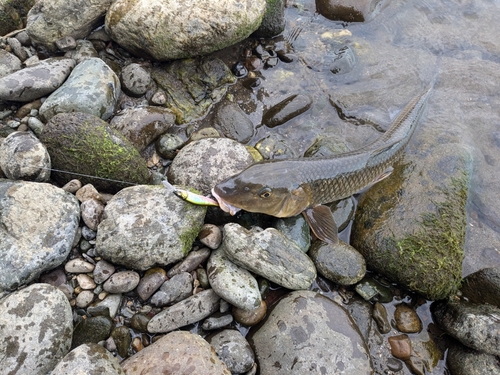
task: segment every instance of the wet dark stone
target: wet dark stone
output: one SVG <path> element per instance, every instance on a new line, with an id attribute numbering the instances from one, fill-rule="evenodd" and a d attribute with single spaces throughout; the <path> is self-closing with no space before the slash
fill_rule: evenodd
<path id="1" fill-rule="evenodd" d="M 272 128 L 283 124 L 295 117 L 307 111 L 312 106 L 312 99 L 308 95 L 302 94 L 297 94 L 289 97 L 270 108 L 263 116 L 262 124 Z"/>
<path id="2" fill-rule="evenodd" d="M 227 103 L 227 104 L 220 106 L 215 114 L 213 127 L 228 138 L 233 139 L 241 143 L 247 143 L 252 137 L 254 133 L 254 127 L 252 122 L 243 110 L 235 103 Z"/>
<path id="3" fill-rule="evenodd" d="M 150 318 L 143 314 L 137 313 L 139 314 L 134 314 L 131 319 L 131 327 L 136 331 L 147 333 L 147 325 L 150 319 Z"/>
<path id="4" fill-rule="evenodd" d="M 489 375 L 500 374 L 500 362 L 497 356 L 482 353 L 466 347 L 457 342 L 453 342 L 449 347 L 447 354 L 447 366 L 453 375 Z"/>
<path id="5" fill-rule="evenodd" d="M 111 333 L 111 337 L 113 338 L 116 345 L 118 354 L 122 357 L 128 357 L 128 349 L 132 341 L 130 330 L 125 326 L 121 326 L 114 329 Z"/>
<path id="6" fill-rule="evenodd" d="M 405 304 L 398 304 L 394 314 L 394 318 L 396 322 L 396 326 L 399 331 L 405 333 L 416 333 L 422 331 L 422 323 L 416 312 L 411 308 Z"/>
<path id="7" fill-rule="evenodd" d="M 244 64 L 241 62 L 239 61 L 233 65 L 231 69 L 232 73 L 238 78 L 240 78 L 245 77 L 248 73 L 248 71 Z"/>
<path id="8" fill-rule="evenodd" d="M 469 275 L 464 280 L 461 290 L 462 294 L 471 302 L 476 303 L 487 303 L 496 306 L 500 308 L 500 266 L 496 267 L 486 268 Z"/>
<path id="9" fill-rule="evenodd" d="M 411 340 L 409 338 L 406 334 L 401 334 L 403 335 L 393 336 L 389 337 L 388 340 L 391 347 L 391 352 L 393 356 L 404 361 L 408 360 L 410 358 L 412 350 Z"/>
<path id="10" fill-rule="evenodd" d="M 377 324 L 377 326 L 380 332 L 384 334 L 390 332 L 391 328 L 391 326 L 389 321 L 388 314 L 386 309 L 383 305 L 378 302 L 377 301 L 374 305 L 373 310 L 373 317 Z"/>
<path id="11" fill-rule="evenodd" d="M 364 7 L 372 2 L 371 0 L 366 0 L 362 1 L 356 0 L 316 0 L 316 8 L 319 13 L 328 19 L 349 22 L 364 22 L 365 20 Z"/>
<path id="12" fill-rule="evenodd" d="M 113 324 L 110 318 L 102 316 L 97 316 L 84 319 L 74 327 L 73 335 L 72 348 L 74 348 L 85 343 L 97 343 L 108 338 L 112 328 Z"/>

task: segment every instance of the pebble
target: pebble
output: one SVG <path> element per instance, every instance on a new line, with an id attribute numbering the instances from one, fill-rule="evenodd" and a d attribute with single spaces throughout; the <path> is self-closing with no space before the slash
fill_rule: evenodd
<path id="1" fill-rule="evenodd" d="M 123 68 L 121 74 L 121 79 L 124 91 L 128 94 L 132 96 L 140 96 L 145 94 L 151 82 L 151 77 L 148 71 L 140 65 L 136 63 L 131 63 Z"/>
<path id="2" fill-rule="evenodd" d="M 65 273 L 62 268 L 56 268 L 40 276 L 40 282 L 49 284 L 53 286 L 58 287 L 63 284 L 67 282 L 67 278 Z"/>
<path id="3" fill-rule="evenodd" d="M 422 331 L 422 323 L 415 310 L 411 308 L 405 304 L 398 304 L 396 308 L 394 315 L 395 320 L 397 329 L 401 332 L 406 333 L 416 333 Z"/>
<path id="4" fill-rule="evenodd" d="M 136 353 L 144 349 L 144 344 L 143 346 L 142 340 L 137 337 L 135 337 L 132 341 L 132 347 L 133 349 Z"/>
<path id="5" fill-rule="evenodd" d="M 377 302 L 376 302 L 373 307 L 373 317 L 376 322 L 378 328 L 381 333 L 384 334 L 390 332 L 391 328 L 386 308 L 381 303 Z"/>
<path id="6" fill-rule="evenodd" d="M 0 49 L 0 78 L 1 78 L 21 69 L 21 61 L 15 55 L 8 52 L 3 49 Z"/>
<path id="7" fill-rule="evenodd" d="M 82 187 L 82 185 L 80 181 L 76 179 L 74 179 L 65 184 L 62 188 L 63 190 L 68 192 L 74 194 Z"/>
<path id="8" fill-rule="evenodd" d="M 76 300 L 76 306 L 80 308 L 85 308 L 90 305 L 93 301 L 95 296 L 93 292 L 89 290 L 83 290 L 77 295 Z"/>
<path id="9" fill-rule="evenodd" d="M 96 263 L 93 273 L 94 279 L 94 280 L 97 284 L 101 284 L 105 282 L 115 271 L 115 266 L 105 260 L 101 260 Z"/>
<path id="10" fill-rule="evenodd" d="M 103 287 L 106 292 L 115 294 L 120 293 L 126 293 L 135 289 L 138 284 L 140 280 L 140 276 L 137 272 L 128 270 L 130 271 L 124 271 L 113 273 L 109 279 L 104 283 Z"/>
<path id="11" fill-rule="evenodd" d="M 216 330 L 221 328 L 227 326 L 232 323 L 234 317 L 230 314 L 224 314 L 226 315 L 216 316 L 212 316 L 204 320 L 202 324 L 202 328 L 205 330 Z"/>
<path id="12" fill-rule="evenodd" d="M 227 138 L 232 139 L 243 144 L 247 143 L 254 136 L 254 126 L 252 121 L 242 109 L 236 103 L 228 103 L 218 107 L 213 120 L 213 127 Z"/>
<path id="13" fill-rule="evenodd" d="M 86 184 L 77 190 L 75 194 L 76 198 L 82 203 L 88 200 L 92 199 L 103 202 L 103 200 L 102 196 L 92 184 Z"/>
<path id="14" fill-rule="evenodd" d="M 21 61 L 25 61 L 29 56 L 27 52 L 23 47 L 21 43 L 18 39 L 14 38 L 7 38 L 7 42 L 10 47 L 12 51 Z"/>
<path id="15" fill-rule="evenodd" d="M 84 225 L 82 228 L 82 236 L 85 240 L 90 241 L 94 240 L 96 237 L 96 231 L 95 231 Z"/>
<path id="16" fill-rule="evenodd" d="M 113 319 L 116 315 L 120 306 L 122 299 L 122 295 L 120 294 L 107 294 L 100 302 L 96 303 L 93 307 L 100 308 L 107 308 L 109 312 L 109 317 Z M 101 297 L 99 294 L 99 298 Z"/>
<path id="17" fill-rule="evenodd" d="M 81 203 L 81 215 L 82 219 L 87 226 L 93 231 L 97 231 L 97 228 L 101 221 L 104 213 L 104 205 L 100 201 L 93 199 L 88 199 Z"/>
<path id="18" fill-rule="evenodd" d="M 169 332 L 181 327 L 200 321 L 213 313 L 219 309 L 219 302 L 220 298 L 211 288 L 200 292 L 170 307 L 166 308 L 152 318 L 148 324 L 148 331 L 152 333 Z"/>
<path id="19" fill-rule="evenodd" d="M 202 249 L 190 251 L 186 257 L 179 263 L 173 267 L 167 272 L 167 276 L 170 278 L 174 276 L 183 272 L 190 272 L 196 269 L 199 265 L 207 260 L 210 255 L 210 250 L 206 248 L 202 248 Z"/>
<path id="20" fill-rule="evenodd" d="M 235 321 L 245 326 L 253 326 L 257 324 L 262 321 L 266 315 L 267 311 L 267 306 L 266 302 L 262 299 L 260 306 L 255 309 L 251 310 L 246 310 L 238 308 L 233 308 L 232 313 Z"/>
<path id="21" fill-rule="evenodd" d="M 255 360 L 254 354 L 248 342 L 239 331 L 231 329 L 227 329 L 210 336 L 207 340 L 214 349 L 219 357 L 227 366 L 231 373 L 236 374 L 240 374 L 245 373 L 253 367 Z"/>
<path id="22" fill-rule="evenodd" d="M 198 235 L 198 238 L 202 244 L 213 250 L 217 249 L 220 245 L 222 241 L 222 232 L 218 226 L 211 224 L 204 224 L 201 229 Z"/>
<path id="23" fill-rule="evenodd" d="M 82 39 L 76 41 L 76 49 L 69 51 L 65 53 L 65 57 L 71 58 L 75 60 L 77 64 L 81 63 L 83 60 L 94 57 L 97 58 L 98 54 L 93 45 L 89 40 L 80 40 Z"/>
<path id="24" fill-rule="evenodd" d="M 74 38 L 70 36 L 66 36 L 62 38 L 55 41 L 55 43 L 58 49 L 63 52 L 68 52 L 66 51 L 72 50 L 76 48 L 76 42 Z"/>
<path id="25" fill-rule="evenodd" d="M 168 133 L 159 137 L 155 144 L 155 148 L 158 154 L 162 157 L 166 159 L 174 159 L 177 154 L 182 147 L 185 143 L 183 139 L 177 135 Z"/>
<path id="26" fill-rule="evenodd" d="M 95 267 L 94 265 L 86 261 L 81 258 L 74 258 L 76 259 L 72 259 L 66 263 L 64 267 L 67 273 L 88 273 L 94 271 Z"/>
<path id="27" fill-rule="evenodd" d="M 163 283 L 158 291 L 153 295 L 151 299 L 151 303 L 155 306 L 161 307 L 181 301 L 185 299 L 191 295 L 193 290 L 193 279 L 190 273 L 183 272 L 173 276 L 173 277 Z"/>
<path id="28" fill-rule="evenodd" d="M 143 314 L 137 313 L 132 316 L 130 323 L 131 326 L 135 331 L 147 333 L 147 325 L 150 320 L 150 318 Z"/>
<path id="29" fill-rule="evenodd" d="M 139 297 L 144 301 L 148 300 L 151 295 L 156 292 L 167 279 L 167 275 L 165 270 L 159 267 L 155 267 L 148 270 L 141 279 L 138 285 L 136 290 Z"/>
<path id="30" fill-rule="evenodd" d="M 88 290 L 93 289 L 97 286 L 96 285 L 93 279 L 87 275 L 85 274 L 80 274 L 76 277 L 79 285 L 83 290 Z"/>
<path id="31" fill-rule="evenodd" d="M 97 343 L 108 338 L 110 334 L 113 324 L 110 318 L 102 316 L 97 316 L 93 317 L 88 317 L 82 320 L 74 327 L 73 335 L 72 348 L 76 347 L 82 344 Z"/>
<path id="32" fill-rule="evenodd" d="M 129 329 L 125 326 L 115 327 L 111 332 L 111 336 L 115 343 L 117 350 L 118 354 L 122 357 L 127 357 L 129 347 L 132 341 L 132 337 Z"/>
<path id="33" fill-rule="evenodd" d="M 393 336 L 389 337 L 388 339 L 391 349 L 391 354 L 395 357 L 404 361 L 406 361 L 410 358 L 412 350 L 411 342 L 409 338 L 406 334 L 401 334 L 403 335 Z"/>

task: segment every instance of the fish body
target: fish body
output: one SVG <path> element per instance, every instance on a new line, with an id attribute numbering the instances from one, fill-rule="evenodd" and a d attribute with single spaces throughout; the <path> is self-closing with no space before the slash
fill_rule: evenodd
<path id="1" fill-rule="evenodd" d="M 421 117 L 431 91 L 431 88 L 409 102 L 382 136 L 370 144 L 358 150 L 329 157 L 315 158 L 300 158 L 266 161 L 254 164 L 238 174 L 219 183 L 211 191 L 223 210 L 234 214 L 241 209 L 251 212 L 263 213 L 277 217 L 291 217 L 303 213 L 311 228 L 317 237 L 327 242 L 337 242 L 337 230 L 331 212 L 324 204 L 346 198 L 379 181 L 390 174 L 392 164 L 400 158 L 414 131 Z"/>

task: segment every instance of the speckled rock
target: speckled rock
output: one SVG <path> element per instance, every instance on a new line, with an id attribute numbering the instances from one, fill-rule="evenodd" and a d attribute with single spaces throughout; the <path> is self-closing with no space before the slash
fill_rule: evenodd
<path id="1" fill-rule="evenodd" d="M 41 134 L 40 139 L 47 148 L 50 155 L 53 168 L 71 172 L 132 183 L 147 183 L 149 179 L 149 173 L 146 163 L 138 152 L 122 134 L 112 128 L 105 122 L 98 117 L 85 113 L 77 112 L 75 113 L 62 113 L 55 116 L 46 124 Z M 69 173 L 53 173 L 51 177 L 62 185 L 72 179 L 77 178 L 84 184 L 92 183 L 98 191 L 115 192 L 129 184 L 86 177 Z"/>
<path id="2" fill-rule="evenodd" d="M 166 189 L 160 186 L 152 186 L 140 185 L 121 190 L 108 203 L 105 210 L 104 218 L 99 226 L 96 239 L 96 249 L 101 256 L 115 264 L 120 264 L 132 269 L 141 270 L 146 270 L 156 265 L 168 265 L 181 259 L 188 253 L 203 223 L 206 207 L 193 205 L 180 199 Z"/>
<path id="3" fill-rule="evenodd" d="M 126 293 L 133 290 L 139 284 L 140 278 L 139 274 L 137 272 L 128 270 L 130 271 L 124 271 L 113 273 L 109 279 L 104 283 L 103 288 L 106 292 L 113 293 Z"/>
<path id="4" fill-rule="evenodd" d="M 171 165 L 168 173 L 169 181 L 174 184 L 184 185 L 192 187 L 198 190 L 203 194 L 209 194 L 215 184 L 226 178 L 238 173 L 253 163 L 253 160 L 250 154 L 244 146 L 233 140 L 222 138 L 206 138 L 191 143 L 184 147 L 178 154 Z"/>
<path id="5" fill-rule="evenodd" d="M 170 279 L 164 282 L 161 286 L 159 290 L 152 296 L 151 300 L 151 304 L 162 307 L 171 304 L 181 301 L 192 295 L 193 287 L 193 278 L 190 273 L 184 272 L 175 275 Z"/>
<path id="6" fill-rule="evenodd" d="M 121 74 L 121 80 L 123 89 L 131 96 L 140 96 L 146 93 L 147 89 L 151 82 L 151 77 L 148 71 L 140 65 L 136 63 L 131 63 L 123 68 Z"/>
<path id="7" fill-rule="evenodd" d="M 101 0 L 97 1 L 87 0 L 43 0 L 36 2 L 35 6 L 29 11 L 27 19 L 27 31 L 32 41 L 35 45 L 43 47 L 52 52 L 57 50 L 55 42 L 65 36 L 70 36 L 75 39 L 82 39 L 88 35 L 92 29 L 98 26 L 112 1 L 110 0 Z M 75 17 L 75 10 L 78 9 L 78 17 Z"/>
<path id="8" fill-rule="evenodd" d="M 75 197 L 52 185 L 43 183 L 25 182 L 16 182 L 5 180 L 0 182 L 0 242 L 0 295 L 7 291 L 15 289 L 35 279 L 44 271 L 55 268 L 65 260 L 69 253 L 79 225 L 79 206 Z"/>
<path id="9" fill-rule="evenodd" d="M 252 137 L 254 133 L 254 127 L 252 122 L 243 110 L 235 103 L 226 103 L 217 109 L 213 122 L 213 127 L 226 137 L 241 143 L 247 143 Z"/>
<path id="10" fill-rule="evenodd" d="M 46 148 L 32 132 L 22 132 L 18 131 L 10 134 L 0 144 L 0 167 L 8 179 L 17 180 L 30 180 L 40 182 L 48 181 L 50 177 L 51 160 Z"/>
<path id="11" fill-rule="evenodd" d="M 310 228 L 305 219 L 301 214 L 297 216 L 288 218 L 279 218 L 274 221 L 273 226 L 278 230 L 286 237 L 297 244 L 298 247 L 305 253 L 307 253 L 311 245 L 311 241 Z"/>
<path id="12" fill-rule="evenodd" d="M 126 108 L 113 117 L 110 123 L 111 126 L 121 132 L 134 146 L 139 152 L 143 151 L 149 144 L 155 141 L 158 137 L 166 132 L 175 122 L 175 115 L 168 109 L 156 106 L 145 106 L 141 107 Z"/>
<path id="13" fill-rule="evenodd" d="M 109 118 L 113 114 L 115 105 L 120 93 L 121 87 L 120 82 L 117 76 L 110 67 L 99 58 L 88 58 L 79 63 L 73 70 L 67 80 L 54 92 L 48 97 L 39 110 L 41 116 L 47 121 L 58 113 L 77 112 L 81 112 L 94 115 L 105 120 Z"/>
<path id="14" fill-rule="evenodd" d="M 104 260 L 99 260 L 96 264 L 93 274 L 94 278 L 94 281 L 99 284 L 103 283 L 104 282 L 115 272 L 115 268 L 114 265 Z"/>
<path id="15" fill-rule="evenodd" d="M 67 298 L 59 289 L 47 284 L 34 284 L 26 288 L 15 292 L 0 301 L 0 346 L 2 373 L 9 374 L 48 374 L 70 350 L 73 329 L 72 312 Z"/>
<path id="16" fill-rule="evenodd" d="M 320 0 L 316 2 L 317 11 L 323 16 L 331 20 L 337 20 L 347 22 L 363 22 L 372 18 L 376 13 L 379 6 L 383 1 L 377 0 Z"/>
<path id="17" fill-rule="evenodd" d="M 123 0 L 114 1 L 106 16 L 106 30 L 117 43 L 137 55 L 142 57 L 145 53 L 156 60 L 170 60 L 206 54 L 234 44 L 244 39 L 257 29 L 263 17 L 266 7 L 266 0 L 250 1 L 242 1 L 228 0 L 215 2 L 208 0 L 197 1 L 190 0 L 182 4 L 170 0 L 166 1 L 152 1 L 140 0 L 130 4 Z"/>
<path id="18" fill-rule="evenodd" d="M 136 291 L 140 298 L 145 301 L 155 293 L 167 279 L 165 270 L 159 267 L 155 267 L 146 271 L 144 275 L 141 279 L 137 287 Z"/>
<path id="19" fill-rule="evenodd" d="M 34 4 L 36 0 L 2 0 L 0 3 L 0 35 L 4 35 L 12 31 L 23 28 L 23 18 L 25 18 L 28 13 L 30 9 Z"/>
<path id="20" fill-rule="evenodd" d="M 447 354 L 447 366 L 453 375 L 495 375 L 500 374 L 500 364 L 497 357 L 488 354 L 482 353 L 466 347 L 458 343 L 453 343 L 449 348 Z"/>
<path id="21" fill-rule="evenodd" d="M 8 52 L 3 49 L 0 49 L 0 78 L 1 78 L 21 69 L 21 61 L 13 54 Z"/>
<path id="22" fill-rule="evenodd" d="M 65 57 L 71 58 L 75 60 L 77 64 L 88 58 L 94 57 L 98 57 L 98 54 L 90 40 L 76 40 L 76 49 L 69 51 L 65 53 Z"/>
<path id="23" fill-rule="evenodd" d="M 200 321 L 219 309 L 219 303 L 220 297 L 211 289 L 207 289 L 196 294 L 170 307 L 166 308 L 152 318 L 149 322 L 147 328 L 150 333 L 169 332 L 178 328 Z"/>
<path id="24" fill-rule="evenodd" d="M 308 289 L 316 277 L 316 270 L 311 259 L 300 250 L 293 242 L 289 240 L 274 228 L 269 228 L 265 230 L 257 230 L 249 231 L 234 222 L 224 225 L 224 252 L 229 259 L 237 265 L 289 289 Z"/>
<path id="25" fill-rule="evenodd" d="M 487 303 L 500 308 L 500 266 L 497 267 L 485 268 L 467 276 L 464 280 L 461 290 L 462 294 L 471 302 L 476 303 Z"/>
<path id="26" fill-rule="evenodd" d="M 195 250 L 191 251 L 183 260 L 167 271 L 167 276 L 170 278 L 174 276 L 183 272 L 190 272 L 194 270 L 210 256 L 210 249 L 206 248 L 201 248 L 203 249 Z"/>
<path id="27" fill-rule="evenodd" d="M 145 348 L 123 362 L 122 367 L 128 375 L 182 374 L 199 375 L 215 374 L 220 375 L 230 375 L 231 373 L 223 362 L 219 359 L 211 346 L 200 336 L 189 332 L 181 331 L 176 331 L 166 335 L 151 345 Z"/>
<path id="28" fill-rule="evenodd" d="M 74 258 L 67 262 L 64 267 L 66 272 L 71 273 L 88 273 L 93 271 L 95 267 L 93 264 L 88 262 L 81 258 Z"/>
<path id="29" fill-rule="evenodd" d="M 254 354 L 249 344 L 239 331 L 230 329 L 226 329 L 208 337 L 207 340 L 214 349 L 218 355 L 227 366 L 231 373 L 236 374 L 241 374 L 250 370 L 254 363 Z"/>
<path id="30" fill-rule="evenodd" d="M 108 338 L 110 333 L 113 326 L 113 322 L 109 317 L 103 316 L 92 316 L 82 320 L 77 324 L 75 325 L 73 335 L 72 344 L 72 348 L 78 347 L 82 344 L 87 343 L 97 343 Z"/>
<path id="31" fill-rule="evenodd" d="M 77 347 L 67 354 L 58 364 L 50 375 L 85 374 L 98 374 L 96 373 L 111 375 L 125 375 L 125 373 L 118 361 L 112 354 L 100 345 L 90 343 L 92 344 L 83 344 Z"/>
<path id="32" fill-rule="evenodd" d="M 298 374 L 308 373 L 312 371 L 319 373 L 372 374 L 373 370 L 368 350 L 356 326 L 346 311 L 339 305 L 327 298 L 317 293 L 309 291 L 297 291 L 289 294 L 278 302 L 258 330 L 250 335 L 249 341 L 254 349 L 261 375 Z"/>
<path id="33" fill-rule="evenodd" d="M 219 249 L 212 252 L 207 264 L 207 269 L 210 285 L 217 294 L 226 301 L 239 308 L 247 310 L 253 310 L 261 305 L 261 296 L 257 281 L 248 271 L 232 263 L 227 257 L 223 249 Z"/>
<path id="34" fill-rule="evenodd" d="M 94 231 L 96 231 L 101 220 L 104 212 L 104 207 L 103 203 L 95 199 L 88 199 L 83 202 L 80 207 L 82 219 L 87 227 Z"/>
<path id="35" fill-rule="evenodd" d="M 75 61 L 71 59 L 56 57 L 54 58 L 49 58 L 38 63 L 0 78 L 0 99 L 23 102 L 28 102 L 51 93 L 61 86 L 68 76 L 75 65 Z"/>

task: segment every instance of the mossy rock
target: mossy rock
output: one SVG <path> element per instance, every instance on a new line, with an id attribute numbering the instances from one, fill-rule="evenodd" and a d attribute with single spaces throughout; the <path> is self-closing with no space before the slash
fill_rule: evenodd
<path id="1" fill-rule="evenodd" d="M 113 193 L 127 186 L 138 184 L 147 184 L 149 180 L 149 172 L 145 161 L 138 152 L 121 133 L 110 127 L 108 123 L 93 115 L 76 112 L 58 114 L 49 121 L 44 128 L 40 137 L 41 141 L 45 144 L 50 155 L 53 169 L 66 172 L 52 172 L 52 179 L 61 184 L 65 183 L 72 179 L 79 179 L 83 184 L 91 183 L 99 190 Z M 92 178 L 98 177 L 103 179 Z"/>
<path id="2" fill-rule="evenodd" d="M 437 146 L 423 157 L 410 156 L 395 165 L 394 171 L 390 177 L 377 184 L 360 198 L 351 236 L 351 243 L 366 259 L 368 268 L 385 275 L 391 280 L 420 293 L 425 297 L 432 300 L 443 299 L 458 291 L 462 278 L 462 263 L 464 256 L 463 249 L 466 225 L 466 207 L 472 161 L 468 151 L 460 146 L 447 144 Z"/>
<path id="3" fill-rule="evenodd" d="M 14 30 L 23 28 L 26 20 L 26 17 L 29 11 L 34 4 L 36 0 L 0 0 L 0 35 L 5 35 Z"/>

